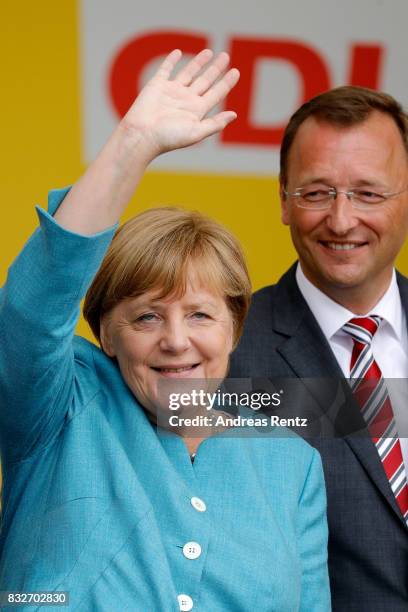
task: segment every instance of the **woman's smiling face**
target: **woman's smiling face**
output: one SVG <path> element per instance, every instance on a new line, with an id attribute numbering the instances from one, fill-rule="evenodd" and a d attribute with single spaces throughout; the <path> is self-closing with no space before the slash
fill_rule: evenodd
<path id="1" fill-rule="evenodd" d="M 157 406 L 164 403 L 159 401 L 160 386 L 166 381 L 186 381 L 190 379 L 223 379 L 226 375 L 231 351 L 233 347 L 233 320 L 224 297 L 199 284 L 192 268 L 187 277 L 186 289 L 183 295 L 160 297 L 160 290 L 151 290 L 138 297 L 124 300 L 116 305 L 101 321 L 101 342 L 104 350 L 110 357 L 116 357 L 121 373 L 127 384 L 143 407 L 156 418 Z"/>

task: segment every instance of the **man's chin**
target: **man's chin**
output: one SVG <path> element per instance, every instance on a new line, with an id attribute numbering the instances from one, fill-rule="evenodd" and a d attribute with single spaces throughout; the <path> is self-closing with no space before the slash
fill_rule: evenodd
<path id="1" fill-rule="evenodd" d="M 351 290 L 363 287 L 365 282 L 366 276 L 361 269 L 351 264 L 345 264 L 319 270 L 318 274 L 314 274 L 314 278 L 308 278 L 316 287 L 325 293 L 329 294 L 333 290 Z"/>

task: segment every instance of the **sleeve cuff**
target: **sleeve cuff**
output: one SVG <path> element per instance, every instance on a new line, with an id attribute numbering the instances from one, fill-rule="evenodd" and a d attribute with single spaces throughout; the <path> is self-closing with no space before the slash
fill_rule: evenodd
<path id="1" fill-rule="evenodd" d="M 74 292 L 83 295 L 86 291 L 101 264 L 119 224 L 90 236 L 76 233 L 61 226 L 50 213 L 51 211 L 55 212 L 70 188 L 51 192 L 49 197 L 49 213 L 38 206 L 35 206 L 41 227 L 33 236 L 34 243 L 39 238 L 42 254 L 39 260 L 39 265 L 44 266 L 46 271 L 45 276 L 54 279 L 55 284 L 59 278 L 62 285 L 73 288 Z"/>
<path id="2" fill-rule="evenodd" d="M 48 201 L 47 212 L 41 207 L 37 205 L 36 208 L 40 223 L 41 225 L 42 219 L 46 218 L 63 232 L 79 237 L 86 238 L 95 238 L 103 236 L 108 233 L 115 232 L 118 227 L 118 223 L 102 231 L 89 236 L 73 232 L 64 228 L 54 219 L 54 215 L 62 202 L 71 189 L 71 185 L 65 188 L 50 190 L 48 197 Z"/>

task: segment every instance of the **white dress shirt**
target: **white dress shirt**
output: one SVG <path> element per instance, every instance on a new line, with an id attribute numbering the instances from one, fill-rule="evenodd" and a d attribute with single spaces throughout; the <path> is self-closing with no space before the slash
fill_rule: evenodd
<path id="1" fill-rule="evenodd" d="M 372 349 L 374 357 L 381 370 L 383 377 L 389 380 L 387 386 L 394 413 L 397 429 L 400 434 L 400 440 L 404 462 L 408 467 L 408 337 L 406 317 L 402 305 L 396 278 L 396 274 L 394 269 L 389 288 L 377 304 L 368 314 L 376 314 L 382 318 L 380 325 L 372 341 Z M 346 378 L 350 376 L 350 365 L 353 346 L 353 341 L 349 334 L 342 330 L 343 325 L 352 318 L 358 316 L 334 301 L 312 284 L 305 276 L 299 263 L 296 272 L 296 278 L 299 289 L 328 341 L 343 373 Z"/>

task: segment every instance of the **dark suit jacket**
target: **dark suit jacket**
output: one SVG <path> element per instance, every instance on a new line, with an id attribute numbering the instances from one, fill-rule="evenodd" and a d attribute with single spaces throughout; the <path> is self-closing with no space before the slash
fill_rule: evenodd
<path id="1" fill-rule="evenodd" d="M 326 435 L 308 440 L 320 451 L 323 460 L 328 497 L 329 543 L 329 563 L 333 608 L 337 612 L 408 612 L 408 530 L 397 505 L 376 450 L 368 435 L 354 435 L 349 432 L 364 426 L 358 407 L 349 393 L 346 403 L 336 415 L 338 437 Z M 240 344 L 232 357 L 230 377 L 254 377 L 303 378 L 296 383 L 303 386 L 305 404 L 313 394 L 323 414 L 327 407 L 327 379 L 345 381 L 335 357 L 318 324 L 297 287 L 294 265 L 281 279 L 277 285 L 267 287 L 254 294 L 253 301 Z M 398 281 L 403 307 L 408 315 L 408 280 L 398 274 Z M 317 397 L 312 379 L 323 378 L 319 383 L 322 397 Z M 345 418 L 348 429 L 341 434 Z"/>

